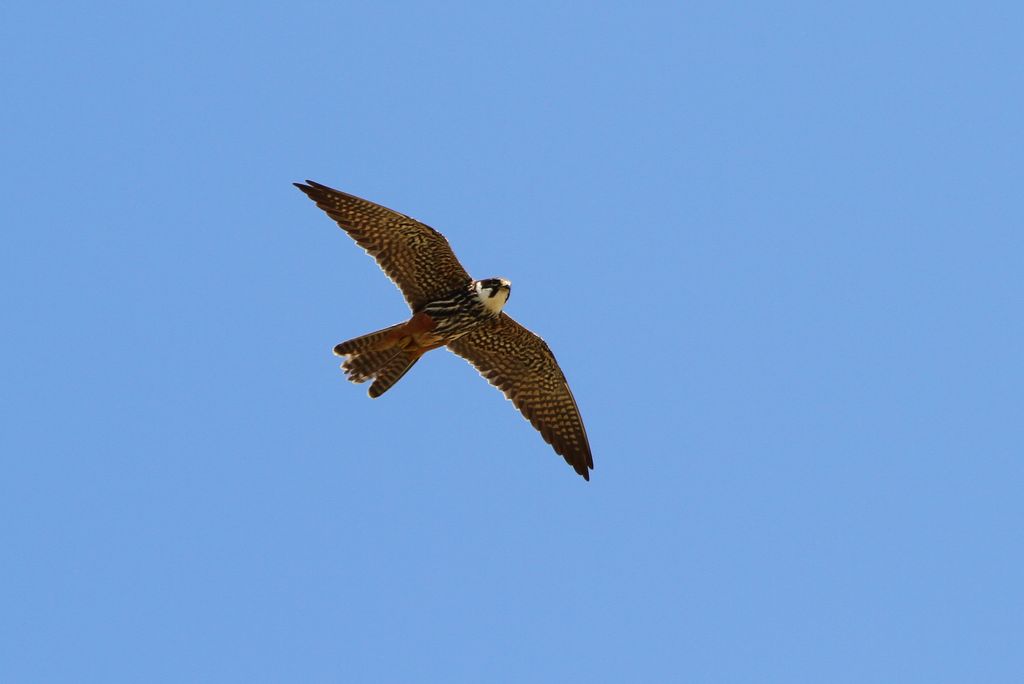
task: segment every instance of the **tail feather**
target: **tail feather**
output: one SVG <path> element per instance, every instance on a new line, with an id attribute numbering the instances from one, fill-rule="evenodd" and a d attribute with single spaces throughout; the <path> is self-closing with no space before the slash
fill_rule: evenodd
<path id="1" fill-rule="evenodd" d="M 351 382 L 362 383 L 374 378 L 368 394 L 373 398 L 379 397 L 403 377 L 419 358 L 422 352 L 410 352 L 398 346 L 403 336 L 400 330 L 405 324 L 399 324 L 335 345 L 334 354 L 346 357 L 341 367 Z"/>
<path id="2" fill-rule="evenodd" d="M 392 345 L 395 337 L 394 333 L 406 324 L 402 323 L 340 343 L 334 347 L 334 354 L 340 356 L 371 351 L 386 349 Z"/>
<path id="3" fill-rule="evenodd" d="M 392 358 L 388 364 L 378 371 L 374 382 L 369 389 L 369 396 L 376 399 L 398 382 L 419 359 L 420 355 L 401 351 Z"/>
<path id="4" fill-rule="evenodd" d="M 382 350 L 348 354 L 346 359 L 341 366 L 350 381 L 357 383 L 363 383 L 372 378 L 387 365 L 394 358 L 403 352 L 395 349 Z"/>

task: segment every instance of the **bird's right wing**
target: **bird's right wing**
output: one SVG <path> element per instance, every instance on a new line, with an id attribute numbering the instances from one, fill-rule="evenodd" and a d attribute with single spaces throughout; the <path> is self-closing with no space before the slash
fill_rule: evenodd
<path id="1" fill-rule="evenodd" d="M 412 218 L 371 202 L 309 180 L 305 184 L 294 183 L 376 260 L 384 272 L 399 287 L 413 311 L 423 306 L 469 284 L 473 280 L 459 262 L 444 236 L 432 228 Z"/>
<path id="2" fill-rule="evenodd" d="M 557 361 L 544 340 L 503 313 L 448 344 L 449 349 L 466 359 L 491 383 L 502 391 L 552 446 L 580 475 L 589 481 L 589 472 L 594 466 L 587 435 L 575 400 Z"/>

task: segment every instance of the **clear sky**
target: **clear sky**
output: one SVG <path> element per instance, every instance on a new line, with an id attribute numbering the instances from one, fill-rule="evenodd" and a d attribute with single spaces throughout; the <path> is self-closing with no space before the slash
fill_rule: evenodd
<path id="1" fill-rule="evenodd" d="M 0 18 L 3 350 L 0 503 L 0 680 L 7 682 L 1024 682 L 1024 442 L 1022 438 L 1024 13 L 1019 3 L 35 3 L 6 5 Z M 501 395 L 454 354 L 434 351 L 379 401 L 345 380 L 330 349 L 339 341 L 404 319 L 408 309 L 374 262 L 290 183 L 310 177 L 418 217 L 445 233 L 471 274 L 512 279 L 509 313 L 547 339 L 568 376 L 587 424 L 597 468 L 589 485 L 573 473 Z"/>

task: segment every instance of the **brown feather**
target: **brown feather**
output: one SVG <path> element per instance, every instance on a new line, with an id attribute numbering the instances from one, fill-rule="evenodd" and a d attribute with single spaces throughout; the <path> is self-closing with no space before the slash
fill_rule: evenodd
<path id="1" fill-rule="evenodd" d="M 400 350 L 388 363 L 388 364 L 377 372 L 375 381 L 371 386 L 368 393 L 371 398 L 378 398 L 402 378 L 420 358 L 420 354 Z"/>
<path id="2" fill-rule="evenodd" d="M 376 260 L 384 272 L 402 291 L 411 309 L 415 312 L 427 304 L 469 284 L 472 280 L 457 259 L 444 236 L 432 228 L 412 218 L 371 202 L 312 181 L 307 180 L 306 184 L 294 183 Z"/>
<path id="3" fill-rule="evenodd" d="M 368 351 L 374 351 L 389 348 L 394 339 L 400 336 L 399 331 L 405 328 L 405 322 L 337 344 L 333 350 L 334 354 L 339 356 Z"/>
<path id="4" fill-rule="evenodd" d="M 498 317 L 448 344 L 449 349 L 466 359 L 492 384 L 499 388 L 552 446 L 580 475 L 589 481 L 589 470 L 594 467 L 589 441 L 575 400 L 557 361 L 544 340 L 503 313 Z"/>
<path id="5" fill-rule="evenodd" d="M 373 378 L 401 351 L 394 349 L 388 349 L 349 354 L 341 367 L 351 382 L 362 383 Z"/>

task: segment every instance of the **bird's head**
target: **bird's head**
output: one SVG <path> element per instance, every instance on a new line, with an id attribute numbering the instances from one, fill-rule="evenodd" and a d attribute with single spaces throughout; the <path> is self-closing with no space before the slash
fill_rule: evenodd
<path id="1" fill-rule="evenodd" d="M 475 286 L 476 291 L 481 301 L 487 309 L 496 314 L 502 310 L 510 295 L 511 284 L 509 280 L 502 278 L 491 278 L 478 281 L 476 281 Z"/>

